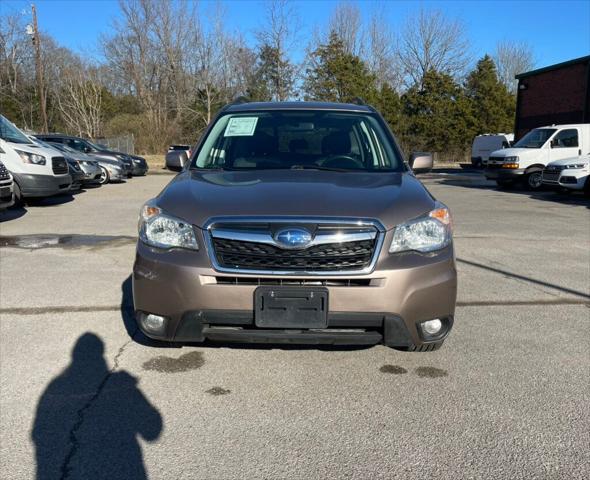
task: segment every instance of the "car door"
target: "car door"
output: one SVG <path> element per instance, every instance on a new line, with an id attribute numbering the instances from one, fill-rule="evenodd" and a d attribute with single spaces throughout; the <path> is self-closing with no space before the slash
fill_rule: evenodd
<path id="1" fill-rule="evenodd" d="M 550 142 L 550 161 L 552 161 L 579 156 L 579 132 L 577 128 L 566 128 L 555 133 Z"/>

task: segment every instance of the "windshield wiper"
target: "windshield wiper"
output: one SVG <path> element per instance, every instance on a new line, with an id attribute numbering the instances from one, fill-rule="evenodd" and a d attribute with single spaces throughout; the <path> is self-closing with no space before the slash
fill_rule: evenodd
<path id="1" fill-rule="evenodd" d="M 295 170 L 313 170 L 328 171 L 343 172 L 347 172 L 354 171 L 350 169 L 346 169 L 331 167 L 327 167 L 316 165 L 294 165 L 290 167 L 290 169 Z"/>

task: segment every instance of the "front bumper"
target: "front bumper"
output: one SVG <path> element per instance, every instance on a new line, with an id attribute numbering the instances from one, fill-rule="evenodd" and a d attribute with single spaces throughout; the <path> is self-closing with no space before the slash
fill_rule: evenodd
<path id="1" fill-rule="evenodd" d="M 106 167 L 109 173 L 109 177 L 111 182 L 115 182 L 124 181 L 128 178 L 127 172 L 121 169 L 114 169 L 107 167 Z"/>
<path id="2" fill-rule="evenodd" d="M 439 341 L 447 335 L 453 320 L 456 300 L 457 276 L 452 245 L 436 254 L 425 255 L 412 252 L 395 255 L 382 252 L 376 268 L 371 274 L 354 276 L 354 280 L 365 280 L 367 284 L 352 286 L 328 286 L 329 298 L 328 328 L 320 330 L 290 329 L 260 329 L 255 326 L 253 301 L 255 290 L 260 282 L 276 282 L 280 279 L 300 279 L 296 277 L 271 277 L 259 278 L 252 275 L 240 275 L 239 279 L 249 284 L 231 283 L 238 277 L 213 271 L 207 253 L 203 248 L 197 252 L 182 250 L 160 251 L 139 242 L 133 272 L 134 307 L 139 316 L 150 313 L 166 317 L 167 321 L 163 333 L 156 335 L 145 330 L 141 322 L 137 323 L 148 337 L 169 341 L 184 342 L 211 340 L 249 342 L 292 343 L 370 344 L 384 343 L 390 346 L 402 347 Z M 422 337 L 418 323 L 435 318 L 443 319 L 449 325 L 443 336 L 432 339 Z M 390 242 L 392 233 L 388 232 L 385 240 Z M 305 277 L 316 282 L 318 277 Z"/>
<path id="3" fill-rule="evenodd" d="M 525 171 L 524 169 L 514 169 L 492 168 L 486 168 L 484 173 L 485 177 L 489 180 L 514 181 L 522 180 Z"/>
<path id="4" fill-rule="evenodd" d="M 558 182 L 559 186 L 569 189 L 576 190 L 582 190 L 585 188 L 587 180 L 589 176 L 588 172 L 581 170 L 575 170 L 571 169 L 563 171 L 559 178 Z"/>
<path id="5" fill-rule="evenodd" d="M 17 182 L 23 197 L 46 197 L 56 195 L 61 193 L 68 192 L 72 183 L 72 178 L 69 174 L 57 175 L 42 175 L 17 173 L 13 173 L 14 180 Z"/>
<path id="6" fill-rule="evenodd" d="M 14 204 L 13 182 L 12 178 L 7 180 L 0 181 L 0 211 L 8 208 Z"/>
<path id="7" fill-rule="evenodd" d="M 141 176 L 146 175 L 149 169 L 147 165 L 137 164 L 134 163 L 132 171 L 133 176 Z"/>

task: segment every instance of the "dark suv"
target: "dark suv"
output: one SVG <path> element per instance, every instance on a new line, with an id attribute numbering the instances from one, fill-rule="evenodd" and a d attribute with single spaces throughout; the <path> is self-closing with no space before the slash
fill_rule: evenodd
<path id="1" fill-rule="evenodd" d="M 425 351 L 438 349 L 453 325 L 457 283 L 449 211 L 417 180 L 382 117 L 370 106 L 351 104 L 290 102 L 233 104 L 223 109 L 202 137 L 187 166 L 157 197 L 147 202 L 141 210 L 136 259 L 133 272 L 133 291 L 137 322 L 144 333 L 151 338 L 177 342 L 226 341 L 286 343 L 370 344 L 381 343 L 401 349 Z M 417 156 L 414 165 L 431 163 L 431 156 Z"/>
<path id="2" fill-rule="evenodd" d="M 145 175 L 148 170 L 148 166 L 146 160 L 142 157 L 137 156 L 110 150 L 102 146 L 83 138 L 59 134 L 39 134 L 34 137 L 46 142 L 63 144 L 78 151 L 100 158 L 119 161 L 123 164 L 128 177 Z"/>

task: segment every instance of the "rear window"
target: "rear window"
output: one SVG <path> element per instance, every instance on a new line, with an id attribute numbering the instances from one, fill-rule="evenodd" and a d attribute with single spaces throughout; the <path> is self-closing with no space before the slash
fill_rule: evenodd
<path id="1" fill-rule="evenodd" d="M 226 115 L 219 118 L 205 140 L 193 164 L 197 168 L 221 168 L 231 170 L 249 170 L 307 168 L 372 171 L 381 170 L 402 170 L 403 163 L 396 153 L 380 122 L 371 115 L 355 113 L 315 111 L 275 111 L 271 112 L 254 112 Z"/>

